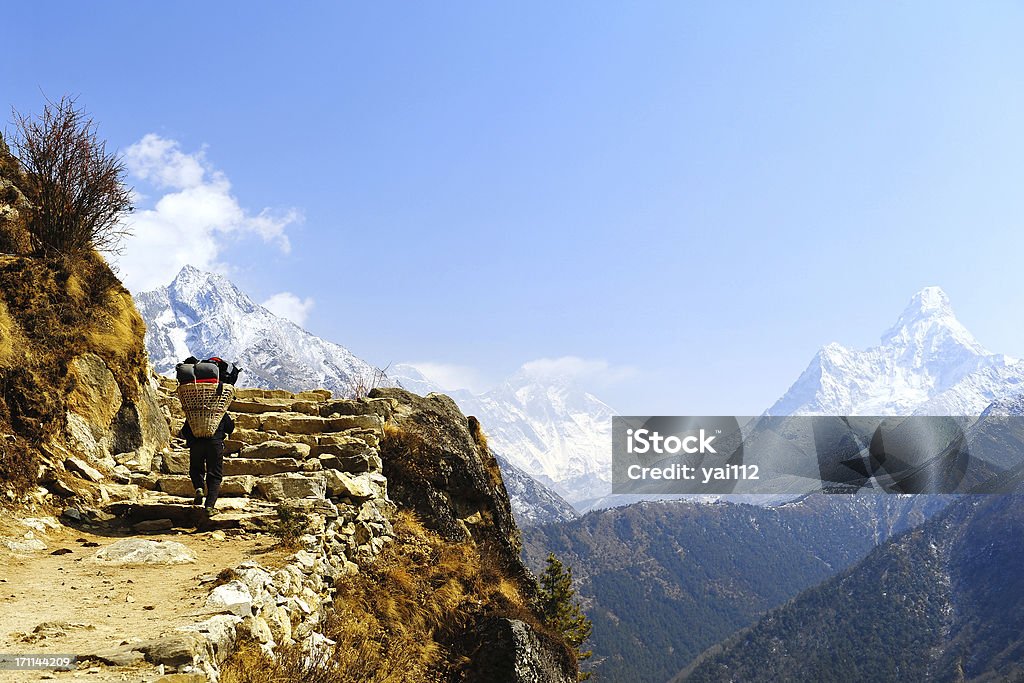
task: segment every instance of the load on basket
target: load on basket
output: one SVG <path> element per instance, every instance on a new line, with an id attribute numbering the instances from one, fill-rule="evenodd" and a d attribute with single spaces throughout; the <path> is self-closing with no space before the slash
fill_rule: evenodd
<path id="1" fill-rule="evenodd" d="M 216 357 L 200 361 L 193 356 L 176 366 L 176 373 L 179 384 L 177 394 L 191 430 L 197 438 L 212 438 L 221 420 L 227 411 L 234 397 L 234 384 L 242 368 Z"/>

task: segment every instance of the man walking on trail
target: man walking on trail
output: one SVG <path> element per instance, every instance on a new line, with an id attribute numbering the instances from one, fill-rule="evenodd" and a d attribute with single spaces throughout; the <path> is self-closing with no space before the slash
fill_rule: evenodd
<path id="1" fill-rule="evenodd" d="M 225 413 L 212 437 L 204 438 L 194 436 L 187 419 L 180 434 L 190 449 L 190 466 L 189 471 L 191 482 L 195 491 L 194 505 L 203 505 L 205 495 L 205 508 L 209 516 L 215 515 L 215 508 L 223 476 L 223 457 L 225 448 L 224 439 L 233 433 L 235 426 L 231 416 Z"/>

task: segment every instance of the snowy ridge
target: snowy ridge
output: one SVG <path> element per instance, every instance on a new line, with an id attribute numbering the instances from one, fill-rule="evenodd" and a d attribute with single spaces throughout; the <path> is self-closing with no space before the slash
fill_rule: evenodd
<path id="1" fill-rule="evenodd" d="M 464 391 L 448 392 L 465 413 L 479 418 L 495 451 L 535 479 L 550 487 L 578 508 L 585 508 L 584 502 L 609 494 L 611 489 L 611 420 L 615 413 L 610 407 L 566 377 L 541 376 L 522 370 L 507 379 L 498 387 L 479 395 Z M 389 375 L 405 388 L 418 392 L 442 391 L 413 366 L 396 365 Z"/>
<path id="2" fill-rule="evenodd" d="M 173 375 L 175 364 L 189 356 L 206 357 L 217 355 L 238 363 L 244 370 L 239 379 L 239 385 L 300 391 L 315 386 L 327 388 L 340 395 L 349 395 L 357 383 L 373 383 L 377 369 L 354 355 L 346 348 L 322 339 L 255 303 L 224 277 L 185 266 L 169 286 L 136 295 L 135 300 L 147 327 L 146 344 L 151 362 L 158 372 Z M 394 386 L 385 379 L 381 385 Z"/>

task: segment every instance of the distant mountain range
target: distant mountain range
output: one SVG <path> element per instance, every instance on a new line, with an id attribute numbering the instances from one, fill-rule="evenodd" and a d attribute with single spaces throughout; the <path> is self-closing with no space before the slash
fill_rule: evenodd
<path id="1" fill-rule="evenodd" d="M 816 495 L 772 508 L 738 505 L 735 495 L 717 504 L 694 505 L 684 502 L 646 503 L 592 513 L 570 523 L 528 529 L 524 534 L 528 557 L 536 567 L 550 550 L 574 568 L 594 629 L 592 640 L 598 675 L 608 680 L 664 681 L 679 673 L 679 680 L 720 681 L 918 680 L 917 664 L 904 641 L 884 642 L 882 635 L 905 628 L 921 637 L 925 647 L 943 644 L 943 636 L 923 636 L 936 628 L 930 601 L 947 611 L 958 609 L 972 613 L 958 635 L 961 652 L 976 644 L 986 653 L 974 667 L 975 672 L 1009 671 L 1007 661 L 1024 656 L 1011 632 L 985 627 L 979 611 L 943 594 L 948 577 L 930 565 L 932 558 L 915 554 L 955 542 L 959 552 L 984 556 L 992 535 L 979 534 L 979 546 L 969 541 L 969 527 L 932 525 L 930 540 L 909 550 L 899 541 L 921 521 L 944 510 L 952 497 L 869 495 Z M 956 319 L 946 296 L 938 287 L 919 292 L 876 348 L 856 352 L 834 344 L 825 347 L 769 414 L 972 415 L 1024 414 L 1019 362 L 984 350 Z M 896 586 L 917 586 L 910 608 L 901 612 L 897 589 L 890 590 L 886 610 L 860 609 L 886 591 L 877 567 L 866 563 L 884 554 Z M 708 649 L 698 664 L 683 668 L 692 659 L 742 627 L 750 628 L 771 605 L 779 609 L 746 635 L 736 637 L 718 658 Z M 1001 534 L 1020 537 L 1020 521 L 1001 515 Z M 899 662 L 901 677 L 874 665 L 887 658 Z M 1007 583 L 1022 598 L 1015 579 L 1002 582 L 987 577 L 996 593 Z M 814 585 L 851 566 L 845 581 Z M 980 581 L 963 577 L 960 584 L 980 595 Z M 1014 615 L 1001 613 L 995 621 L 1018 628 Z M 801 667 L 805 645 L 813 652 L 806 669 Z M 1019 558 L 1007 556 L 1003 568 L 1019 565 Z M 866 663 L 864 669 L 845 664 L 854 657 Z M 1009 539 L 1002 544 L 1012 556 L 1017 542 Z M 1005 680 L 998 675 L 978 680 Z M 1009 439 L 999 431 L 992 438 Z"/>
<path id="2" fill-rule="evenodd" d="M 557 492 L 579 509 L 586 509 L 589 502 L 610 494 L 611 454 L 611 418 L 615 413 L 609 406 L 581 387 L 572 378 L 561 376 L 539 376 L 526 370 L 521 370 L 491 390 L 479 395 L 464 391 L 449 392 L 466 414 L 476 415 L 484 426 L 493 448 L 519 468 Z M 442 391 L 412 365 L 398 365 L 390 369 L 389 376 L 401 385 L 413 391 Z"/>

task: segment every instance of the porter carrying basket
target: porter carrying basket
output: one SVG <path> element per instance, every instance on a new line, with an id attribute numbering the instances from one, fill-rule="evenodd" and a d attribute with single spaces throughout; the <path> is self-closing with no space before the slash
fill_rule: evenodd
<path id="1" fill-rule="evenodd" d="M 209 438 L 213 436 L 233 399 L 234 393 L 234 385 L 219 383 L 188 383 L 179 385 L 177 392 L 181 405 L 194 435 L 200 438 Z"/>

